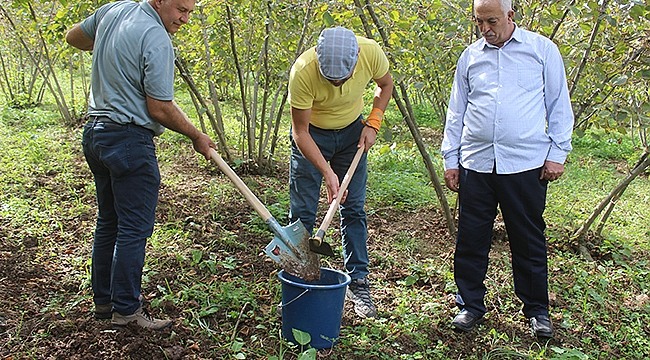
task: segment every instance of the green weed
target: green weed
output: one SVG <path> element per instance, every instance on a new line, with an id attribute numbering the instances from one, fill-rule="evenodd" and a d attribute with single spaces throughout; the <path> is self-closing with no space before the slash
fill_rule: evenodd
<path id="1" fill-rule="evenodd" d="M 368 201 L 370 209 L 388 207 L 398 210 L 412 210 L 434 204 L 436 197 L 435 192 L 424 169 L 424 165 L 415 146 L 393 144 L 383 146 L 377 150 L 372 150 L 369 156 L 368 185 Z"/>
<path id="2" fill-rule="evenodd" d="M 645 177 L 635 180 L 618 202 L 602 232 L 603 238 L 593 246 L 599 255 L 595 262 L 586 262 L 574 253 L 567 237 L 620 180 L 638 152 L 633 140 L 604 134 L 576 139 L 563 177 L 549 186 L 546 216 L 549 239 L 549 283 L 552 301 L 551 314 L 559 335 L 556 342 L 540 344 L 531 338 L 512 285 L 509 252 L 506 243 L 494 243 L 486 285 L 490 316 L 475 334 L 465 337 L 450 333 L 449 322 L 455 313 L 452 251 L 453 239 L 443 238 L 425 247 L 421 230 L 395 227 L 410 217 L 437 206 L 437 200 L 417 148 L 410 141 L 379 142 L 369 155 L 368 213 L 391 213 L 389 232 L 374 234 L 371 245 L 371 277 L 380 317 L 361 321 L 346 312 L 339 342 L 326 356 L 332 359 L 378 359 L 525 358 L 536 359 L 649 358 L 648 324 L 650 320 L 650 231 L 646 225 L 650 214 L 650 184 Z M 169 131 L 158 140 L 163 186 L 155 231 L 148 244 L 143 283 L 155 309 L 173 308 L 180 312 L 184 325 L 199 337 L 212 339 L 203 356 L 215 358 L 314 358 L 314 350 L 288 344 L 279 334 L 280 320 L 274 310 L 280 298 L 280 286 L 275 276 L 244 257 L 249 252 L 257 254 L 260 250 L 242 242 L 241 232 L 271 240 L 270 230 L 229 181 L 213 166 L 193 153 L 189 141 Z M 35 249 L 24 267 L 39 266 L 55 271 L 63 287 L 40 307 L 47 313 L 60 309 L 61 317 L 90 301 L 89 263 L 95 212 L 94 186 L 80 151 L 80 129 L 63 128 L 49 110 L 35 108 L 27 110 L 3 109 L 0 115 L 0 216 L 3 252 Z M 285 179 L 243 175 L 246 182 L 281 224 L 285 224 L 289 203 Z M 39 345 L 54 333 L 45 327 L 36 340 L 25 333 L 25 325 L 36 316 L 15 309 L 15 327 L 7 329 L 8 345 L 24 344 L 18 357 L 37 358 Z M 341 267 L 339 258 L 322 261 L 329 267 Z M 166 202 L 171 193 L 182 193 L 173 204 Z M 422 125 L 438 131 L 435 118 Z M 253 268 L 253 275 L 243 276 L 244 270 Z M 437 167 L 441 169 L 439 156 L 433 156 Z M 228 110 L 232 122 L 237 110 Z M 24 305 L 31 301 L 25 294 Z M 191 212 L 198 207 L 203 213 Z"/>

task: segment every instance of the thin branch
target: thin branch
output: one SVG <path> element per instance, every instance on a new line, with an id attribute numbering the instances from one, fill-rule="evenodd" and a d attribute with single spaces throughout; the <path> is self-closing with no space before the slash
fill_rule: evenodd
<path id="1" fill-rule="evenodd" d="M 603 17 L 602 15 L 604 14 L 609 0 L 603 0 L 603 1 L 599 10 L 599 14 L 597 18 L 594 26 L 591 33 L 588 45 L 585 50 L 577 71 L 572 83 L 569 93 L 571 98 L 576 88 L 585 66 L 589 58 L 590 54 L 592 48 L 599 30 Z"/>
<path id="2" fill-rule="evenodd" d="M 416 123 L 415 116 L 411 106 L 407 92 L 407 88 L 402 81 L 397 81 L 397 86 L 393 88 L 393 92 L 392 96 L 410 130 L 416 144 L 420 152 L 431 181 L 436 191 L 437 196 L 446 219 L 448 228 L 450 235 L 454 236 L 456 232 L 455 222 L 448 204 L 444 190 L 438 177 L 435 168 L 423 141 Z M 366 0 L 366 4 L 362 6 L 359 0 L 354 0 L 355 4 L 360 10 L 358 15 L 363 24 L 368 22 L 364 14 L 363 9 L 367 10 L 371 18 L 381 37 L 385 49 L 389 50 L 390 46 L 387 35 L 377 15 L 374 10 L 370 0 Z M 394 67 L 396 63 L 391 52 L 387 51 L 387 56 Z M 370 28 L 367 24 L 363 26 L 367 31 L 367 36 L 371 38 Z M 399 86 L 401 93 L 401 97 L 397 90 Z"/>
<path id="3" fill-rule="evenodd" d="M 242 107 L 244 118 L 245 129 L 248 140 L 248 155 L 252 154 L 254 146 L 252 142 L 255 136 L 251 136 L 251 117 L 249 112 L 246 98 L 245 81 L 242 69 L 239 60 L 235 40 L 235 30 L 234 30 L 232 13 L 229 5 L 225 4 L 227 16 L 227 21 L 229 30 L 231 50 L 232 51 L 234 64 L 237 71 L 238 76 Z"/>

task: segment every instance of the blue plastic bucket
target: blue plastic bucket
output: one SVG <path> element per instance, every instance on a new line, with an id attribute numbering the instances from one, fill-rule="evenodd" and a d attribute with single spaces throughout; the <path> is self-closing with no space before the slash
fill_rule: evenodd
<path id="1" fill-rule="evenodd" d="M 317 349 L 331 348 L 339 337 L 347 284 L 351 282 L 350 276 L 343 272 L 327 268 L 320 268 L 320 280 L 307 282 L 282 270 L 277 274 L 282 284 L 282 336 L 293 343 L 298 344 L 293 335 L 293 328 L 310 334 L 311 338 L 310 346 Z"/>

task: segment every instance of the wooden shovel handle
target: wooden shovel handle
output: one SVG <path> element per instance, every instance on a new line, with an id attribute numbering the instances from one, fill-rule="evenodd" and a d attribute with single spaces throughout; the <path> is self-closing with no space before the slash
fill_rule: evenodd
<path id="1" fill-rule="evenodd" d="M 340 201 L 348 186 L 359 162 L 365 150 L 364 147 L 360 147 L 357 152 L 341 183 L 337 196 L 332 202 L 321 225 L 316 233 L 313 237 L 318 243 L 321 243 L 325 232 L 329 226 L 338 208 Z"/>
<path id="2" fill-rule="evenodd" d="M 271 214 L 263 204 L 251 191 L 234 171 L 214 149 L 210 149 L 210 158 L 233 183 L 246 199 L 262 218 L 266 222 L 273 217 Z"/>

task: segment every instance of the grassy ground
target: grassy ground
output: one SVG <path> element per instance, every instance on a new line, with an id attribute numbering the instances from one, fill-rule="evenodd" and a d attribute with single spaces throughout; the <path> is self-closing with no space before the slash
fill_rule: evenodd
<path id="1" fill-rule="evenodd" d="M 80 128 L 60 127 L 56 114 L 40 109 L 21 111 L 3 109 L 0 119 L 0 271 L 0 358 L 175 358 L 179 359 L 256 358 L 291 359 L 298 357 L 332 359 L 606 359 L 613 358 L 640 359 L 650 357 L 650 234 L 648 229 L 650 186 L 647 176 L 634 181 L 618 203 L 600 236 L 589 237 L 596 261 L 588 262 L 577 256 L 568 237 L 623 175 L 634 159 L 635 147 L 631 140 L 598 134 L 577 140 L 564 177 L 549 187 L 547 213 L 552 317 L 558 330 L 555 340 L 539 344 L 530 335 L 513 292 L 507 243 L 497 237 L 491 255 L 486 302 L 490 311 L 486 323 L 470 334 L 455 334 L 448 325 L 455 312 L 453 304 L 453 239 L 446 234 L 444 222 L 436 208 L 437 201 L 417 151 L 400 125 L 393 128 L 394 143 L 381 142 L 370 155 L 368 204 L 373 293 L 379 308 L 379 319 L 359 320 L 346 303 L 339 343 L 332 349 L 311 353 L 280 340 L 281 321 L 275 309 L 281 298 L 276 266 L 260 252 L 271 237 L 267 228 L 220 172 L 193 153 L 187 140 L 168 132 L 157 142 L 163 180 L 155 232 L 148 245 L 144 284 L 154 314 L 178 319 L 172 332 L 151 333 L 129 328 L 115 332 L 108 324 L 90 319 L 89 259 L 95 215 L 94 186 L 79 149 Z M 281 223 L 285 223 L 287 206 L 286 168 L 281 168 L 275 177 L 241 176 Z M 433 123 L 422 129 L 437 159 L 439 126 Z M 328 236 L 331 244 L 337 243 L 336 226 L 332 226 Z M 329 259 L 324 266 L 341 268 L 340 259 Z"/>

